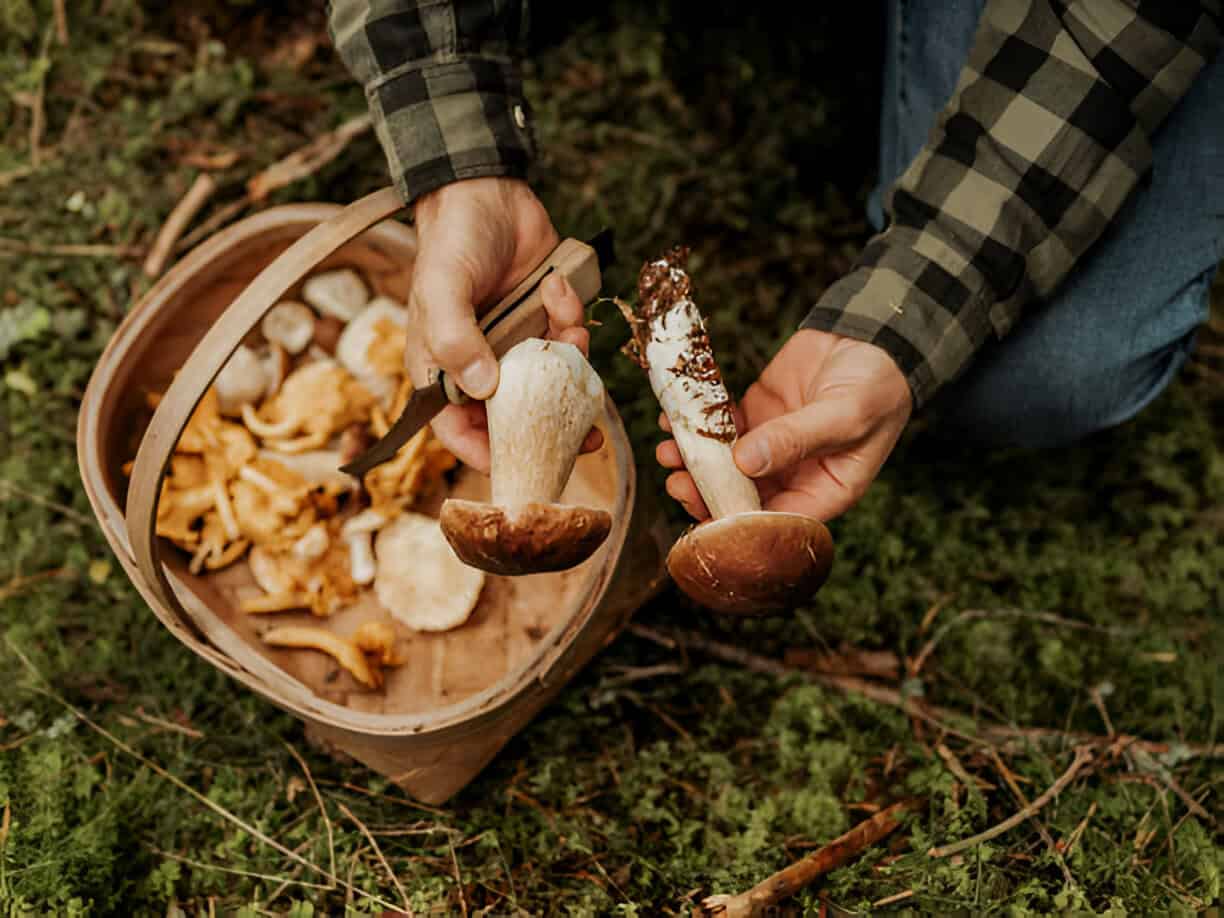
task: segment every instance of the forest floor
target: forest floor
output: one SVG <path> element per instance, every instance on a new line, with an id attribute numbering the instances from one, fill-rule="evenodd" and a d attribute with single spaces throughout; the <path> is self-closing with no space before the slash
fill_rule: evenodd
<path id="1" fill-rule="evenodd" d="M 9 914 L 305 915 L 409 909 L 418 914 L 689 915 L 707 894 L 741 892 L 896 800 L 914 801 L 897 832 L 789 900 L 795 914 L 1193 914 L 1224 902 L 1224 757 L 1224 288 L 1198 352 L 1170 390 L 1133 422 L 1056 453 L 964 450 L 915 423 L 864 502 L 832 526 L 839 554 L 832 578 L 811 604 L 776 618 L 730 622 L 665 592 L 460 794 L 441 808 L 417 805 L 380 777 L 307 746 L 300 724 L 191 655 L 154 619 L 111 555 L 80 485 L 73 439 L 80 398 L 98 355 L 131 304 L 150 286 L 141 262 L 171 209 L 204 170 L 218 188 L 191 231 L 243 197 L 246 181 L 264 167 L 366 111 L 363 96 L 332 54 L 320 9 L 294 14 L 287 3 L 0 0 L 0 839 L 0 911 Z M 542 46 L 528 69 L 541 150 L 538 188 L 566 236 L 615 226 L 620 258 L 604 293 L 631 296 L 636 266 L 675 242 L 690 244 L 714 343 L 734 390 L 741 392 L 868 235 L 862 208 L 874 166 L 880 26 L 867 9 L 827 13 L 819 28 L 790 23 L 782 6 L 670 3 L 578 13 L 536 4 Z M 593 351 L 640 456 L 642 487 L 662 487 L 653 454 L 657 407 L 639 371 L 617 352 L 627 333 L 613 308 L 598 306 Z M 287 201 L 349 201 L 387 181 L 376 139 L 366 131 L 326 166 L 232 215 Z M 1067 773 L 1081 747 L 1093 753 L 1035 817 L 951 857 L 927 853 L 1005 822 Z"/>

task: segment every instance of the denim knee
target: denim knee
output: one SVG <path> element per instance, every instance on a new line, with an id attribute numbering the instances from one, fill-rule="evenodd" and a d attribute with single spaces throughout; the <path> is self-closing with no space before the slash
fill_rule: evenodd
<path id="1" fill-rule="evenodd" d="M 1064 446 L 1131 419 L 1165 390 L 1190 354 L 1197 328 L 1209 315 L 1212 271 L 1195 278 L 1167 303 L 1118 309 L 1116 317 L 1097 303 L 1063 301 L 1023 322 L 1008 338 L 988 349 L 962 378 L 940 393 L 929 406 L 939 435 L 981 445 L 1045 448 Z"/>
<path id="2" fill-rule="evenodd" d="M 1184 363 L 1193 340 L 1193 333 L 1126 369 L 1108 373 L 1084 372 L 1085 368 L 1071 364 L 1056 365 L 1014 364 L 1003 373 L 990 374 L 963 390 L 953 386 L 930 406 L 938 436 L 978 445 L 1046 449 L 1071 445 L 1097 432 L 1128 421 L 1164 391 Z"/>

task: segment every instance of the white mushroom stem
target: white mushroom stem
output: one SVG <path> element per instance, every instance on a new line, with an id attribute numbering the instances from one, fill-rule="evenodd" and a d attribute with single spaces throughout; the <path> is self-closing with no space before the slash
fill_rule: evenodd
<path id="1" fill-rule="evenodd" d="M 651 266 L 667 272 L 674 289 L 686 292 L 669 303 L 663 298 L 655 309 L 644 307 L 639 344 L 653 390 L 671 424 L 673 434 L 685 464 L 714 519 L 762 509 L 756 485 L 738 469 L 731 454 L 736 432 L 728 394 L 714 360 L 702 317 L 688 293 L 683 271 L 661 260 Z"/>
<path id="2" fill-rule="evenodd" d="M 377 571 L 372 542 L 372 535 L 370 531 L 360 531 L 348 535 L 344 537 L 349 550 L 350 560 L 350 575 L 355 584 L 362 585 L 368 585 L 374 581 Z"/>
<path id="3" fill-rule="evenodd" d="M 515 346 L 501 358 L 499 387 L 486 404 L 491 453 L 492 504 L 509 507 L 529 503 L 556 503 L 570 477 L 582 442 L 604 409 L 604 385 L 577 347 L 563 342 L 528 339 Z"/>

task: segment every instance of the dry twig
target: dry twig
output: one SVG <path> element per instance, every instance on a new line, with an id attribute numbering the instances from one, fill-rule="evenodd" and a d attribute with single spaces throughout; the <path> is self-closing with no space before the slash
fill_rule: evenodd
<path id="1" fill-rule="evenodd" d="M 352 140 L 371 129 L 372 123 L 367 114 L 349 120 L 336 129 L 321 136 L 262 170 L 249 180 L 243 196 L 221 207 L 191 232 L 178 241 L 176 250 L 180 252 L 187 250 L 228 222 L 249 205 L 261 203 L 272 192 L 313 174 L 338 157 Z"/>
<path id="2" fill-rule="evenodd" d="M 991 840 L 1003 834 L 1036 814 L 1059 795 L 1074 779 L 1081 769 L 1092 760 L 1092 752 L 1088 747 L 1082 746 L 1077 748 L 1072 762 L 1065 772 L 1044 792 L 1036 799 L 1006 820 L 980 833 L 949 845 L 932 847 L 928 852 L 929 857 L 944 857 L 959 853 Z"/>
<path id="3" fill-rule="evenodd" d="M 671 650 L 692 650 L 702 652 L 716 659 L 741 666 L 752 671 L 780 677 L 799 675 L 841 692 L 860 694 L 870 699 L 899 709 L 909 715 L 918 717 L 935 727 L 974 743 L 989 746 L 1002 744 L 1001 751 L 1006 751 L 1007 744 L 1051 742 L 1066 743 L 1103 749 L 1124 741 L 1131 749 L 1140 749 L 1153 755 L 1162 755 L 1171 751 L 1171 744 L 1141 739 L 1125 734 L 1111 737 L 1044 727 L 1021 727 L 1006 725 L 987 725 L 979 727 L 976 734 L 969 734 L 951 727 L 945 720 L 964 716 L 960 712 L 934 705 L 921 704 L 890 687 L 854 677 L 816 674 L 709 638 L 696 632 L 671 629 L 666 632 L 633 622 L 627 629 L 630 633 Z M 1188 757 L 1224 758 L 1224 743 L 1210 744 L 1182 744 L 1181 748 Z"/>
<path id="4" fill-rule="evenodd" d="M 1044 824 L 1037 816 L 1033 815 L 1030 819 L 1045 844 L 1048 850 L 1059 866 L 1066 883 L 1071 886 L 1077 885 L 1074 877 L 1070 871 L 1060 849 Z M 1031 805 L 1009 768 L 1003 762 L 995 751 L 991 749 L 990 754 L 996 769 L 1020 804 L 1025 808 Z"/>
<path id="5" fill-rule="evenodd" d="M 913 801 L 901 801 L 890 806 L 857 825 L 838 838 L 780 871 L 746 892 L 735 895 L 714 895 L 706 898 L 694 913 L 699 916 L 718 916 L 722 918 L 756 918 L 781 901 L 791 896 L 821 876 L 845 864 L 894 831 L 900 825 L 898 817 L 904 810 L 913 808 Z"/>
<path id="6" fill-rule="evenodd" d="M 143 265 L 143 272 L 147 277 L 154 278 L 160 275 L 165 268 L 177 242 L 190 222 L 216 190 L 216 181 L 208 172 L 200 172 L 190 188 L 174 207 L 156 236 Z"/>
<path id="7" fill-rule="evenodd" d="M 335 856 L 333 826 L 329 817 L 323 800 L 312 773 L 304 759 L 292 745 L 286 742 L 285 747 L 301 768 L 308 782 L 310 788 L 314 796 L 325 824 L 328 842 L 329 866 L 331 872 L 335 874 Z"/>
<path id="8" fill-rule="evenodd" d="M 37 255 L 75 257 L 92 257 L 111 258 L 136 257 L 144 253 L 143 247 L 127 245 L 89 244 L 47 244 L 15 239 L 7 237 L 0 237 L 0 256 L 13 255 Z"/>
<path id="9" fill-rule="evenodd" d="M 1059 843 L 1059 849 L 1065 857 L 1069 857 L 1071 853 L 1086 829 L 1089 822 L 1097 810 L 1098 806 L 1097 801 L 1092 801 L 1086 814 L 1065 841 Z"/>
<path id="10" fill-rule="evenodd" d="M 197 740 L 204 738 L 204 734 L 197 730 L 147 713 L 141 708 L 137 708 L 134 714 L 137 718 L 151 725 Z"/>
<path id="11" fill-rule="evenodd" d="M 379 860 L 399 894 L 403 903 L 404 911 L 411 918 L 412 912 L 408 897 L 397 875 L 383 854 L 379 845 L 364 823 L 355 816 L 352 812 L 343 802 L 336 800 L 336 804 L 347 818 L 355 824 L 370 844 Z"/>
<path id="12" fill-rule="evenodd" d="M 64 46 L 68 45 L 70 40 L 65 0 L 53 0 L 53 6 L 54 16 L 57 38 L 60 44 Z"/>
<path id="13" fill-rule="evenodd" d="M 338 157 L 353 139 L 369 131 L 372 126 L 372 119 L 367 113 L 349 120 L 334 130 L 321 135 L 312 141 L 260 172 L 247 183 L 247 193 L 252 202 L 259 203 L 274 191 L 315 173 Z"/>

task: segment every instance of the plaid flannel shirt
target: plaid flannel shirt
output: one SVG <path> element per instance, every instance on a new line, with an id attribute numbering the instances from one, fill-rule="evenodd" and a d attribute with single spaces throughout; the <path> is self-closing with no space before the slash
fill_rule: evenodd
<path id="1" fill-rule="evenodd" d="M 1049 295 L 1108 226 L 1151 166 L 1150 138 L 1218 49 L 1224 24 L 1223 0 L 988 0 L 966 66 L 925 147 L 886 197 L 889 227 L 869 242 L 854 268 L 827 291 L 802 325 L 876 343 L 891 355 L 907 377 L 917 407 L 962 372 L 983 345 L 1006 334 L 1029 302 Z M 486 175 L 525 176 L 533 148 L 516 60 L 523 47 L 527 22 L 526 0 L 331 0 L 329 14 L 333 41 L 352 73 L 364 84 L 392 176 L 406 202 L 456 179 Z"/>
<path id="2" fill-rule="evenodd" d="M 518 65 L 523 50 L 528 25 L 526 0 L 332 0 L 328 4 L 329 29 L 335 47 L 351 73 L 363 84 L 376 130 L 393 179 L 406 204 L 443 185 L 461 179 L 488 176 L 525 177 L 534 150 Z"/>
<path id="3" fill-rule="evenodd" d="M 917 407 L 964 370 L 984 343 L 1007 334 L 1028 302 L 1048 296 L 1110 224 L 1151 165 L 1150 138 L 1219 47 L 1221 39 L 1221 0 L 990 0 L 953 96 L 938 118 L 927 144 L 886 196 L 887 228 L 868 243 L 853 270 L 828 289 L 803 325 L 878 344 L 892 356 L 907 377 Z"/>

